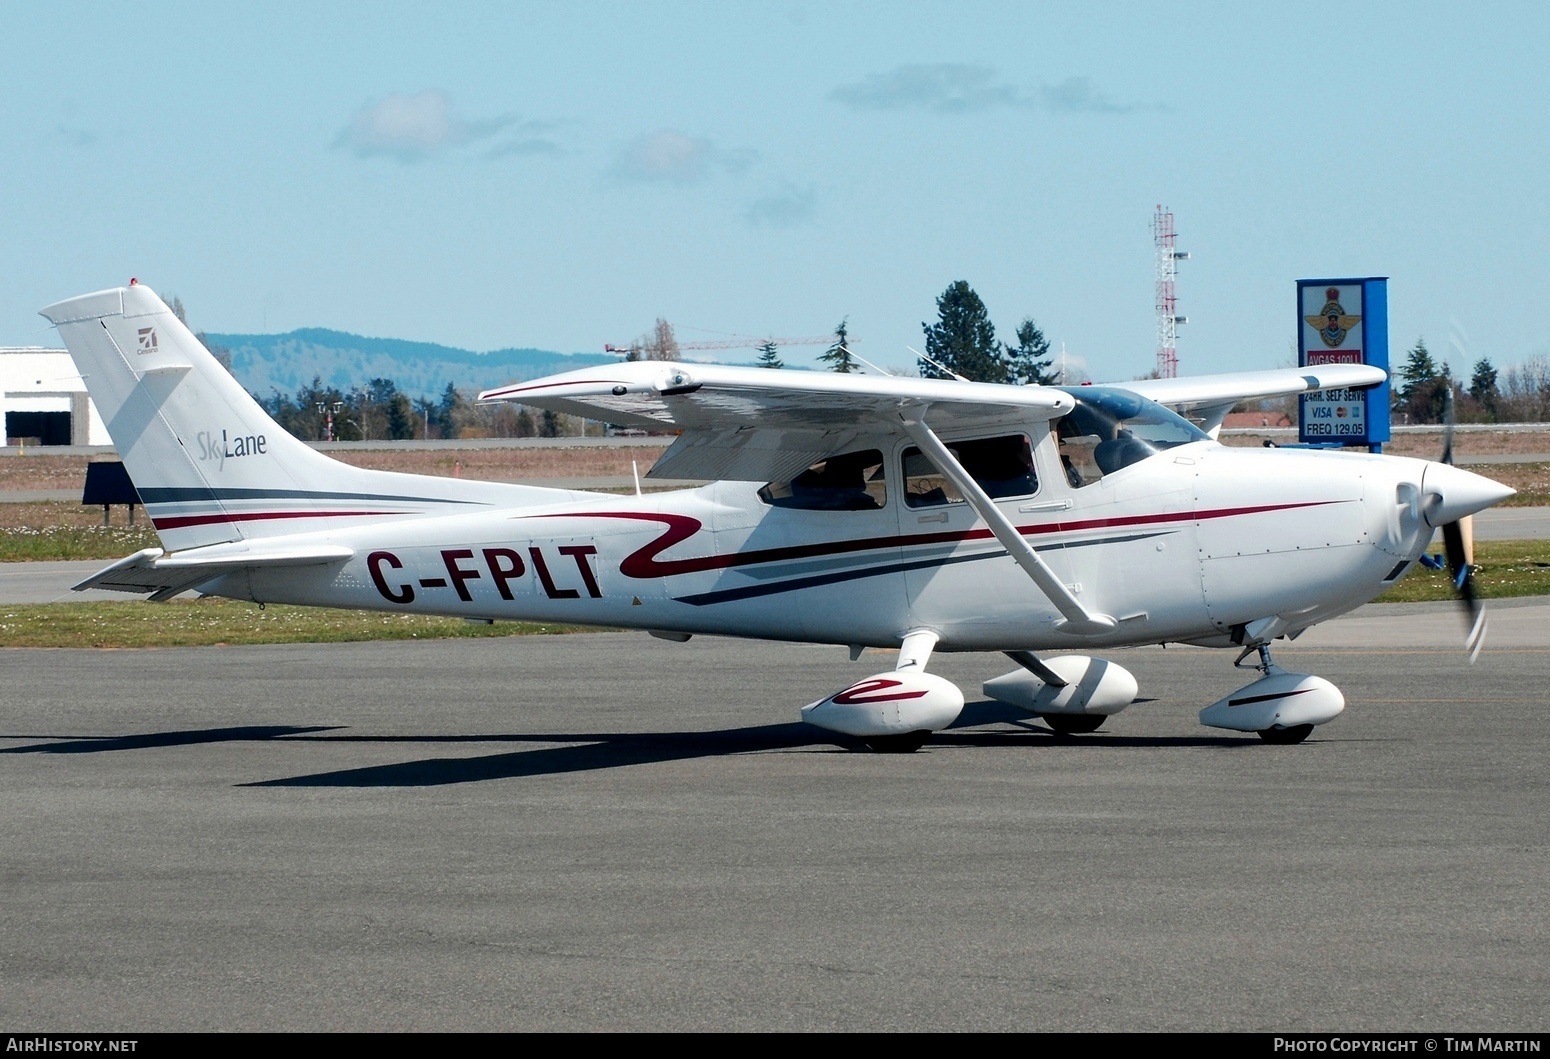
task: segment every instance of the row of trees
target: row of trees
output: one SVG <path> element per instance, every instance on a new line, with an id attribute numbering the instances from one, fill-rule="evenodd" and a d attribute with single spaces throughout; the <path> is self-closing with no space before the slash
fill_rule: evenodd
<path id="1" fill-rule="evenodd" d="M 1015 332 L 1016 344 L 999 342 L 983 301 L 967 282 L 960 280 L 951 284 L 937 300 L 938 320 L 935 324 L 923 322 L 926 350 L 919 363 L 922 378 L 960 376 L 976 382 L 1022 384 L 1049 384 L 1057 381 L 1052 373 L 1048 341 L 1032 317 L 1025 317 Z"/>
<path id="2" fill-rule="evenodd" d="M 928 378 L 960 377 L 979 382 L 1022 384 L 1049 384 L 1056 381 L 1047 339 L 1032 317 L 1026 317 L 1015 330 L 1016 343 L 999 342 L 984 303 L 968 283 L 962 280 L 953 282 L 937 299 L 938 319 L 935 323 L 923 323 L 926 351 L 919 361 L 920 376 Z M 861 364 L 849 350 L 848 316 L 835 328 L 830 346 L 819 358 L 833 372 L 848 373 L 860 370 Z M 759 346 L 759 367 L 783 368 L 773 339 Z"/>
<path id="3" fill-rule="evenodd" d="M 292 396 L 275 391 L 267 399 L 254 395 L 266 412 L 291 434 L 304 440 L 401 440 L 545 437 L 600 435 L 604 425 L 549 411 L 537 412 L 511 404 L 482 405 L 450 382 L 438 400 L 413 399 L 402 393 L 390 379 L 373 379 L 368 386 L 345 391 L 323 384 L 317 376 Z"/>
<path id="4" fill-rule="evenodd" d="M 1417 424 L 1442 423 L 1446 418 L 1449 392 L 1453 394 L 1456 422 L 1542 422 L 1550 418 L 1550 359 L 1542 355 L 1500 373 L 1487 356 L 1476 360 L 1467 383 L 1455 377 L 1447 360 L 1438 365 L 1422 338 L 1407 353 L 1405 364 L 1394 374 L 1393 409 L 1396 422 Z"/>

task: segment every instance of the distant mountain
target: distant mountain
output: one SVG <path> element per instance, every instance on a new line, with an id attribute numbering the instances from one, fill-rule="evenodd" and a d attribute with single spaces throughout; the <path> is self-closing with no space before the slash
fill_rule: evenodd
<path id="1" fill-rule="evenodd" d="M 266 399 L 274 389 L 289 395 L 310 384 L 315 376 L 345 392 L 367 385 L 374 378 L 391 379 L 402 392 L 413 398 L 439 396 L 450 382 L 462 391 L 474 391 L 597 364 L 615 362 L 618 358 L 607 354 L 563 353 L 527 348 L 512 348 L 483 353 L 428 343 L 369 337 L 311 327 L 277 335 L 205 333 L 206 343 L 231 350 L 231 371 L 246 389 Z"/>

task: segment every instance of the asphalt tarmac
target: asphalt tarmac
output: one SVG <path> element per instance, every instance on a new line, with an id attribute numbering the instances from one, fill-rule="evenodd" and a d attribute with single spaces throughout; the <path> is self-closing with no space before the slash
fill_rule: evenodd
<path id="1" fill-rule="evenodd" d="M 1131 1030 L 1542 1033 L 1550 1023 L 1547 677 L 1550 599 L 1493 604 L 1491 644 L 1473 667 L 1462 654 L 1462 619 L 1451 606 L 1371 606 L 1276 649 L 1281 666 L 1323 674 L 1345 691 L 1349 709 L 1299 747 L 1199 727 L 1198 708 L 1250 681 L 1225 650 L 1140 648 L 1113 656 L 1139 676 L 1143 699 L 1094 736 L 1066 739 L 979 696 L 978 682 L 1012 668 L 999 655 L 936 656 L 930 668 L 965 687 L 970 701 L 961 722 L 913 755 L 875 755 L 796 722 L 798 707 L 893 662 L 880 651 L 851 664 L 843 649 L 697 638 L 680 646 L 631 633 L 359 645 L 100 651 L 4 651 L 0 717 L 0 1027 L 14 1031 L 301 1030 Z"/>

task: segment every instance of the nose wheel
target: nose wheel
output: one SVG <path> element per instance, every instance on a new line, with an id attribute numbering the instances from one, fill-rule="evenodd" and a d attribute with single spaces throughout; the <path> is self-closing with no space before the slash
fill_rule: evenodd
<path id="1" fill-rule="evenodd" d="M 1056 735 L 1071 735 L 1088 734 L 1097 730 L 1107 719 L 1107 715 L 1067 714 L 1044 714 L 1039 717 Z"/>
<path id="2" fill-rule="evenodd" d="M 1303 743 L 1316 726 L 1334 719 L 1344 710 L 1345 700 L 1337 687 L 1316 675 L 1285 672 L 1274 664 L 1267 643 L 1254 643 L 1244 648 L 1234 664 L 1240 668 L 1251 668 L 1243 663 L 1252 655 L 1257 655 L 1259 663 L 1251 666 L 1263 675 L 1255 682 L 1232 693 L 1202 710 L 1199 719 L 1207 726 L 1257 734 L 1262 742 L 1273 745 L 1290 745 Z"/>
<path id="3" fill-rule="evenodd" d="M 1290 726 L 1266 728 L 1259 730 L 1257 734 L 1263 742 L 1273 745 L 1296 745 L 1304 741 L 1313 730 L 1314 724 L 1295 724 Z M 1245 649 L 1234 664 L 1241 669 L 1243 660 L 1251 653 L 1257 653 L 1260 662 L 1253 667 L 1265 676 L 1269 676 L 1275 668 L 1268 644 L 1261 644 Z"/>

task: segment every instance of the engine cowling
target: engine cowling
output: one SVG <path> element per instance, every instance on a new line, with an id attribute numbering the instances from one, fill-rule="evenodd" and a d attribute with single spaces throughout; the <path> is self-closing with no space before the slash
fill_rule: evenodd
<path id="1" fill-rule="evenodd" d="M 1106 716 L 1118 713 L 1135 700 L 1138 690 L 1137 679 L 1121 665 L 1088 656 L 1063 655 L 1040 661 L 1067 682 L 1062 686 L 1046 683 L 1030 672 L 1021 668 L 985 682 L 981 688 L 986 696 L 1037 715 L 1093 715 Z"/>
<path id="2" fill-rule="evenodd" d="M 959 716 L 964 704 L 963 692 L 950 682 L 933 674 L 917 672 L 888 672 L 871 676 L 801 709 L 802 720 L 821 728 L 865 739 L 938 731 L 948 726 Z"/>
<path id="3" fill-rule="evenodd" d="M 1313 675 L 1287 672 L 1272 667 L 1265 676 L 1201 710 L 1198 718 L 1203 725 L 1237 731 L 1254 732 L 1323 724 L 1333 719 L 1343 711 L 1345 703 L 1342 693 L 1329 681 Z"/>

